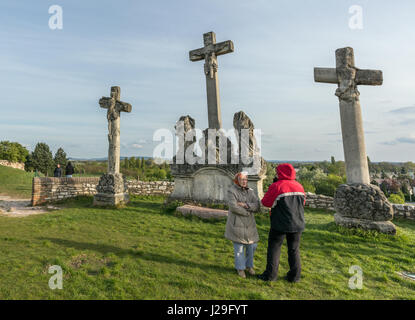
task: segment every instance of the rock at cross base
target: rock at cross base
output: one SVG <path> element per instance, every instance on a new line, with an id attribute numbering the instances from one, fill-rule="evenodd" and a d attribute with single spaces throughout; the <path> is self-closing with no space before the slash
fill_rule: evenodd
<path id="1" fill-rule="evenodd" d="M 396 228 L 394 224 L 389 221 L 393 219 L 393 207 L 379 187 L 372 185 L 357 183 L 352 184 L 346 184 L 340 185 L 336 191 L 334 199 L 334 207 L 336 211 L 335 218 L 335 222 L 340 225 L 347 227 L 356 227 L 366 229 L 372 229 L 383 233 L 392 234 L 396 234 Z"/>

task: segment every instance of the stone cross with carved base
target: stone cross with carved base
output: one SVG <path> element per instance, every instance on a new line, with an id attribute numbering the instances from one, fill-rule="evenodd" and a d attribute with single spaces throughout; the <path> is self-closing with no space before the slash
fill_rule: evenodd
<path id="1" fill-rule="evenodd" d="M 396 227 L 391 221 L 393 217 L 393 208 L 379 187 L 370 184 L 370 179 L 365 144 L 361 110 L 357 85 L 381 85 L 383 81 L 382 70 L 362 70 L 355 67 L 353 48 L 347 47 L 336 50 L 336 68 L 314 68 L 314 78 L 316 82 L 321 82 L 339 84 L 335 94 L 339 97 L 343 146 L 346 166 L 347 184 L 343 184 L 338 187 L 334 196 L 334 207 L 336 211 L 334 218 L 335 223 L 341 226 L 349 228 L 358 228 L 376 231 L 392 235 L 396 234 Z"/>
<path id="2" fill-rule="evenodd" d="M 120 112 L 131 112 L 132 106 L 128 103 L 120 101 L 120 87 L 115 86 L 111 88 L 111 97 L 102 97 L 99 101 L 100 107 L 107 109 L 108 131 L 108 140 L 109 144 L 108 155 L 108 173 L 102 175 L 97 187 L 97 192 L 94 196 L 94 206 L 117 206 L 125 204 L 129 201 L 129 196 L 125 189 L 123 177 L 120 171 Z"/>
<path id="3" fill-rule="evenodd" d="M 383 80 L 382 71 L 378 70 L 362 70 L 355 67 L 353 48 L 347 47 L 336 50 L 336 68 L 314 68 L 314 81 L 319 82 L 339 84 L 335 94 L 339 99 L 343 145 L 346 167 L 347 183 L 361 183 L 370 184 L 368 165 L 365 144 L 360 102 L 357 85 L 381 85 Z"/>
<path id="4" fill-rule="evenodd" d="M 217 71 L 218 67 L 217 56 L 233 52 L 234 48 L 233 42 L 229 40 L 224 42 L 216 43 L 216 36 L 214 32 L 208 32 L 203 35 L 204 41 L 204 47 L 189 52 L 189 57 L 191 61 L 199 61 L 205 59 L 204 69 L 206 77 L 207 98 L 208 110 L 208 117 L 209 129 L 220 129 L 222 126 L 220 104 L 219 85 Z"/>

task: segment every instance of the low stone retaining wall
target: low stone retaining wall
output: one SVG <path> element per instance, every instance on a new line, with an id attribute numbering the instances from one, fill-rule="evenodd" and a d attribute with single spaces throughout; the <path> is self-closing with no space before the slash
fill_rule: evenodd
<path id="1" fill-rule="evenodd" d="M 25 166 L 24 163 L 15 162 L 11 162 L 6 160 L 0 160 L 0 165 L 9 167 L 17 169 L 24 170 Z"/>
<path id="2" fill-rule="evenodd" d="M 415 220 L 415 206 L 413 205 L 393 204 L 394 212 L 394 216 L 397 217 L 405 218 L 413 220 Z"/>
<path id="3" fill-rule="evenodd" d="M 323 195 L 318 195 L 313 193 L 307 192 L 306 195 L 306 207 L 321 209 L 325 209 L 327 210 L 334 211 L 334 207 L 333 204 L 334 198 L 332 197 L 327 196 Z"/>
<path id="4" fill-rule="evenodd" d="M 326 209 L 331 211 L 335 211 L 333 204 L 334 198 L 329 196 L 319 195 L 312 193 L 306 192 L 306 207 L 321 209 Z M 415 205 L 392 204 L 394 212 L 394 217 L 405 218 L 415 220 Z"/>
<path id="5" fill-rule="evenodd" d="M 99 181 L 99 177 L 79 178 L 73 178 L 37 177 L 33 178 L 32 189 L 32 207 L 47 202 L 52 202 L 81 195 L 94 195 L 96 192 L 96 187 Z"/>
<path id="6" fill-rule="evenodd" d="M 126 180 L 126 186 L 129 193 L 135 195 L 168 195 L 172 193 L 174 186 L 174 182 L 166 181 L 146 181 L 130 180 Z"/>
<path id="7" fill-rule="evenodd" d="M 99 182 L 100 177 L 82 177 L 66 178 L 38 177 L 33 179 L 32 190 L 32 204 L 33 206 L 42 204 L 48 202 L 52 202 L 82 195 L 93 195 L 97 193 L 96 188 Z M 174 182 L 164 181 L 149 181 L 127 180 L 125 183 L 128 192 L 133 195 L 169 195 L 172 191 L 174 186 Z"/>

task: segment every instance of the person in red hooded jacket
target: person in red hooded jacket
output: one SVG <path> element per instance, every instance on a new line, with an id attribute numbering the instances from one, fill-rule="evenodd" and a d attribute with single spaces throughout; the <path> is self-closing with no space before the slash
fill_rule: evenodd
<path id="1" fill-rule="evenodd" d="M 301 235 L 305 227 L 304 213 L 305 197 L 304 189 L 301 184 L 295 181 L 296 173 L 292 165 L 287 163 L 278 165 L 276 169 L 277 181 L 270 185 L 268 190 L 261 201 L 264 206 L 271 208 L 270 220 L 271 224 L 268 241 L 267 258 L 267 265 L 266 269 L 258 278 L 265 281 L 275 281 L 277 278 L 280 254 L 282 244 L 285 238 L 287 239 L 288 253 L 288 260 L 290 269 L 287 274 L 286 279 L 291 282 L 296 282 L 300 280 L 301 271 L 301 267 L 299 247 Z"/>

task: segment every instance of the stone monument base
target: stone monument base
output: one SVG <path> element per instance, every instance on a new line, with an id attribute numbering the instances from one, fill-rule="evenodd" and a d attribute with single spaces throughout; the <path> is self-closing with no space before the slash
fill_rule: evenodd
<path id="1" fill-rule="evenodd" d="M 344 227 L 351 228 L 360 228 L 366 230 L 375 230 L 379 232 L 392 235 L 396 235 L 396 227 L 392 222 L 388 221 L 380 221 L 366 220 L 354 218 L 345 217 L 340 215 L 336 213 L 334 216 L 334 220 L 336 224 Z"/>
<path id="2" fill-rule="evenodd" d="M 202 205 L 223 204 L 227 204 L 227 192 L 229 188 L 233 183 L 234 175 L 242 170 L 242 166 L 238 165 L 178 165 L 171 165 L 173 174 L 175 179 L 175 186 L 173 191 L 166 201 L 169 202 L 176 200 L 184 202 L 198 203 Z M 248 187 L 253 189 L 260 199 L 263 197 L 262 182 L 266 175 L 248 175 Z"/>
<path id="3" fill-rule="evenodd" d="M 117 206 L 125 204 L 129 202 L 129 195 L 124 191 L 126 190 L 124 180 L 122 174 L 118 173 L 108 173 L 101 176 L 99 183 L 97 187 L 97 193 L 94 197 L 93 206 Z"/>
<path id="4" fill-rule="evenodd" d="M 396 235 L 396 228 L 394 224 L 389 221 L 393 219 L 393 207 L 379 187 L 373 185 L 361 183 L 353 183 L 351 184 L 344 184 L 339 186 L 336 191 L 334 199 L 334 206 L 336 213 L 334 217 L 336 224 L 346 227 L 354 228 L 360 228 L 368 230 L 375 230 L 387 234 Z"/>
<path id="5" fill-rule="evenodd" d="M 118 206 L 126 204 L 129 202 L 129 194 L 127 193 L 110 194 L 104 193 L 98 193 L 94 195 L 94 199 L 93 204 L 95 206 Z"/>

